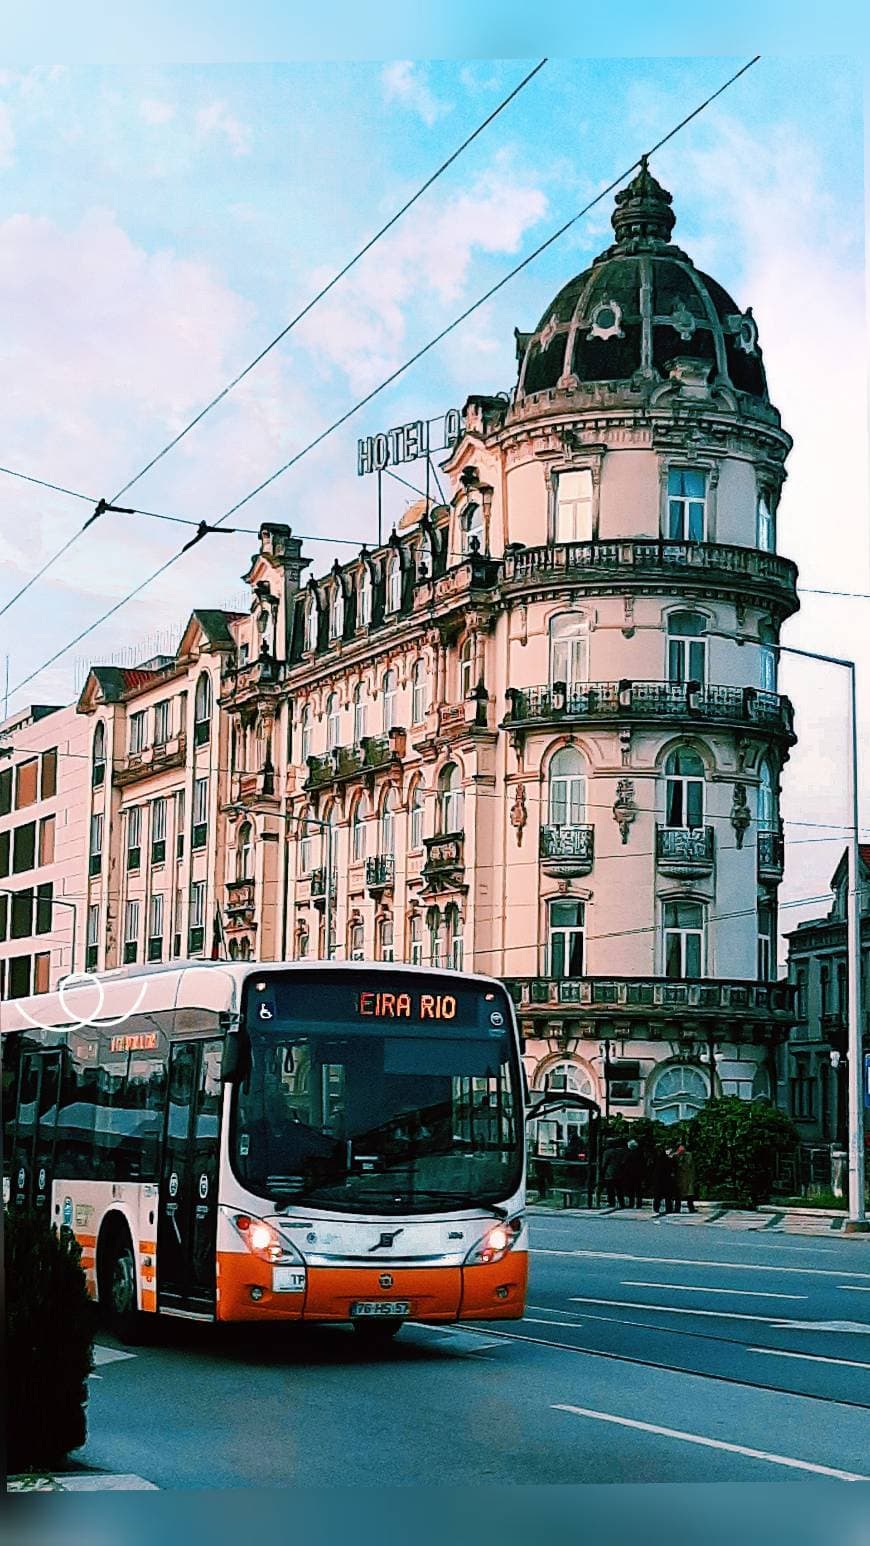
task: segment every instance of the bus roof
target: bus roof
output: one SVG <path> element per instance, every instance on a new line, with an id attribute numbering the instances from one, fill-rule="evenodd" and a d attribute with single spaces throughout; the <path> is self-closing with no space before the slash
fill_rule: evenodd
<path id="1" fill-rule="evenodd" d="M 243 981 L 255 974 L 367 971 L 388 976 L 398 971 L 502 987 L 497 978 L 446 969 L 410 965 L 401 962 L 300 960 L 259 962 L 206 961 L 192 959 L 120 968 L 101 973 L 74 974 L 62 980 L 54 992 L 0 1002 L 0 1032 L 6 1032 L 121 1021 L 137 1015 L 182 1008 L 197 1008 L 228 1012 L 237 1006 Z"/>

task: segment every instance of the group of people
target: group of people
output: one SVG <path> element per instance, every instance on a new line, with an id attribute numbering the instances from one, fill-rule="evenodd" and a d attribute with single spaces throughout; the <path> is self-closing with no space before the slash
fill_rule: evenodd
<path id="1" fill-rule="evenodd" d="M 642 1208 L 646 1197 L 651 1191 L 653 1213 L 680 1213 L 684 1201 L 690 1214 L 695 1212 L 696 1182 L 694 1158 L 684 1145 L 676 1143 L 657 1150 L 651 1168 L 647 1165 L 637 1141 L 616 1139 L 609 1142 L 604 1151 L 600 1173 L 599 1204 L 603 1192 L 611 1208 Z"/>

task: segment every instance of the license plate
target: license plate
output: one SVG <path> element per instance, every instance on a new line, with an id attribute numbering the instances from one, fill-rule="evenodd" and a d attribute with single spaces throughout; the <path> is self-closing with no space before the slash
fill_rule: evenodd
<path id="1" fill-rule="evenodd" d="M 305 1292 L 306 1276 L 305 1269 L 300 1269 L 284 1266 L 274 1266 L 273 1271 L 273 1292 Z"/>
<path id="2" fill-rule="evenodd" d="M 352 1318 L 375 1316 L 380 1317 L 408 1316 L 410 1312 L 410 1303 L 406 1301 L 363 1301 L 353 1303 L 350 1308 L 350 1314 Z"/>

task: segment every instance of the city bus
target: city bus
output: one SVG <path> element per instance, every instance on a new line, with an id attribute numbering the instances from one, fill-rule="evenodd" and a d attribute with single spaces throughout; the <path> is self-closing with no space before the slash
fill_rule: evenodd
<path id="1" fill-rule="evenodd" d="M 524 1311 L 528 1257 L 525 1202 L 525 1084 L 513 1005 L 501 982 L 468 974 L 385 963 L 242 963 L 190 961 L 66 979 L 55 992 L 0 1004 L 4 1201 L 9 1209 L 38 1213 L 77 1236 L 90 1292 L 120 1339 L 134 1341 L 151 1314 L 205 1321 L 345 1322 L 372 1339 L 391 1337 L 407 1320 L 436 1323 L 520 1318 Z"/>

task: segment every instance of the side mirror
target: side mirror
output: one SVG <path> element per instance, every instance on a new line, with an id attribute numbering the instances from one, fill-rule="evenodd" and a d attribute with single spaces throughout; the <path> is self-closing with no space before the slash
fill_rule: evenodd
<path id="1" fill-rule="evenodd" d="M 221 1075 L 223 1083 L 233 1083 L 237 1081 L 241 1066 L 241 1053 L 240 1038 L 238 1033 L 230 1033 L 224 1043 L 221 1071 Z"/>

